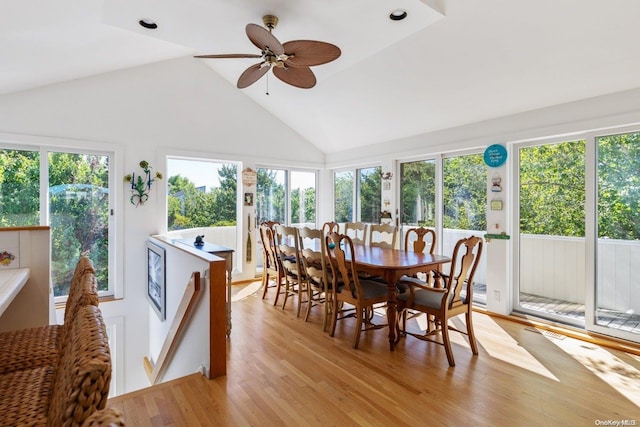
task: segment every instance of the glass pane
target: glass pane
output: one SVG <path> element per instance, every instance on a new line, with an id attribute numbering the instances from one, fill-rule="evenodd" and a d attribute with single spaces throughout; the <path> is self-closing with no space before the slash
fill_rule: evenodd
<path id="1" fill-rule="evenodd" d="M 458 240 L 473 235 L 483 237 L 486 231 L 487 169 L 481 154 L 452 157 L 443 159 L 443 225 L 442 250 L 444 254 L 451 254 Z M 481 260 L 474 277 L 474 302 L 486 304 L 486 251 Z"/>
<path id="2" fill-rule="evenodd" d="M 8 150 L 0 150 L 0 227 L 27 226 L 35 226 L 40 225 L 40 157 L 38 151 L 30 151 Z"/>
<path id="3" fill-rule="evenodd" d="M 311 172 L 291 171 L 290 199 L 291 207 L 291 224 L 297 226 L 307 226 L 313 228 L 316 226 L 316 176 L 315 172 Z"/>
<path id="4" fill-rule="evenodd" d="M 598 160 L 598 192 L 598 222 L 596 305 L 596 324 L 640 335 L 640 278 L 634 267 L 640 257 L 640 135 L 639 132 L 597 138 Z"/>
<path id="5" fill-rule="evenodd" d="M 67 295 L 74 270 L 70 266 L 76 265 L 78 258 L 83 255 L 88 255 L 94 263 L 99 292 L 109 290 L 108 276 L 109 264 L 108 242 L 109 238 L 109 157 L 102 155 L 80 154 L 53 152 L 48 154 L 49 162 L 49 204 L 51 235 L 52 278 L 55 297 Z"/>
<path id="6" fill-rule="evenodd" d="M 284 170 L 257 168 L 256 216 L 259 223 L 265 221 L 276 221 L 285 224 L 286 220 L 285 187 L 286 189 L 286 171 Z"/>
<path id="7" fill-rule="evenodd" d="M 354 175 L 353 171 L 335 172 L 334 179 L 334 187 L 335 201 L 334 212 L 335 222 L 341 223 L 353 221 L 353 203 Z"/>
<path id="8" fill-rule="evenodd" d="M 381 173 L 382 169 L 379 165 L 378 167 L 368 168 L 358 170 L 358 189 L 359 195 L 358 199 L 359 203 L 358 209 L 359 217 L 359 221 L 366 223 L 379 223 L 381 211 L 381 192 L 382 188 L 381 179 Z"/>
<path id="9" fill-rule="evenodd" d="M 403 226 L 415 227 L 416 226 L 435 227 L 435 160 L 425 160 L 413 162 L 402 163 L 401 168 L 401 212 L 400 216 Z"/>
<path id="10" fill-rule="evenodd" d="M 168 158 L 167 163 L 168 189 L 168 210 L 167 215 L 169 236 L 176 239 L 187 239 L 194 242 L 196 236 L 204 235 L 204 241 L 237 250 L 237 165 L 233 163 L 223 163 L 205 160 L 197 160 Z M 233 257 L 235 267 L 237 257 Z"/>
<path id="11" fill-rule="evenodd" d="M 519 305 L 526 310 L 534 310 L 537 315 L 578 325 L 584 325 L 585 279 L 585 141 L 575 141 L 521 148 L 519 153 L 520 195 L 519 203 L 520 225 L 519 245 L 520 249 L 519 262 Z"/>

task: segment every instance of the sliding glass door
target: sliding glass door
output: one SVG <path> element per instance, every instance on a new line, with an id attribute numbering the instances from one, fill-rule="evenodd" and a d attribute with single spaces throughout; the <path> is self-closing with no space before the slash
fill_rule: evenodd
<path id="1" fill-rule="evenodd" d="M 585 305 L 585 140 L 555 142 L 542 145 L 521 146 L 516 150 L 518 170 L 518 209 L 519 217 L 517 225 L 518 274 L 514 305 L 516 310 L 557 321 L 580 326 L 584 325 Z"/>
<path id="2" fill-rule="evenodd" d="M 593 315 L 588 316 L 587 326 L 596 331 L 638 342 L 640 338 L 640 276 L 637 269 L 640 258 L 640 131 L 595 137 L 596 157 L 596 189 L 597 207 L 596 226 L 597 230 L 595 250 L 596 254 L 596 265 Z"/>

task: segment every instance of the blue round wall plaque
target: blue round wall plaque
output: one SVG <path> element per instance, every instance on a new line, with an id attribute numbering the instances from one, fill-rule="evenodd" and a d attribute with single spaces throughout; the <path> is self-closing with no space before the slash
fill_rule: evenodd
<path id="1" fill-rule="evenodd" d="M 487 166 L 492 167 L 499 167 L 503 165 L 506 161 L 507 157 L 507 152 L 506 148 L 502 145 L 498 144 L 493 144 L 485 149 L 484 154 L 484 161 Z"/>

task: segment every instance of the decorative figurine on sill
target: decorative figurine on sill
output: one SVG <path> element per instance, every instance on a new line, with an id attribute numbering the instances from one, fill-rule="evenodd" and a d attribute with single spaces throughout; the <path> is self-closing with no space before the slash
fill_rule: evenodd
<path id="1" fill-rule="evenodd" d="M 194 245 L 197 246 L 203 246 L 204 244 L 204 239 L 203 241 L 204 235 L 197 235 L 195 239 Z"/>

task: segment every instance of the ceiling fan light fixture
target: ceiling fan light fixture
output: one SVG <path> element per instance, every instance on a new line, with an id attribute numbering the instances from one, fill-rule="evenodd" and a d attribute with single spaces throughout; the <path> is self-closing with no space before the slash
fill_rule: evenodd
<path id="1" fill-rule="evenodd" d="M 394 21 L 399 21 L 405 19 L 408 15 L 406 10 L 401 9 L 398 9 L 394 10 L 390 13 L 389 18 Z"/>
<path id="2" fill-rule="evenodd" d="M 139 25 L 147 29 L 157 29 L 158 27 L 157 22 L 156 24 L 153 20 L 147 19 L 141 19 L 138 21 Z"/>

